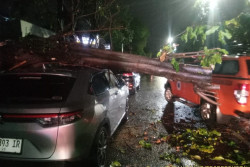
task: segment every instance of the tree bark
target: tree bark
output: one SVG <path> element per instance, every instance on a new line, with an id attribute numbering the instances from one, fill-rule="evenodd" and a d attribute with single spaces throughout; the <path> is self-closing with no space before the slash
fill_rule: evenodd
<path id="1" fill-rule="evenodd" d="M 169 62 L 160 62 L 159 59 L 154 59 L 136 55 L 117 52 L 101 50 L 97 49 L 85 48 L 80 44 L 72 43 L 66 43 L 62 41 L 61 42 L 56 40 L 51 42 L 51 41 L 43 39 L 30 40 L 32 41 L 21 42 L 21 44 L 14 44 L 11 46 L 6 46 L 0 47 L 0 55 L 2 60 L 8 57 L 10 61 L 5 60 L 0 63 L 3 67 L 7 67 L 3 62 L 9 62 L 13 61 L 12 65 L 8 65 L 7 70 L 21 62 L 25 61 L 29 64 L 41 62 L 46 61 L 51 61 L 52 58 L 56 59 L 59 62 L 73 65 L 82 66 L 90 66 L 102 68 L 109 68 L 113 70 L 127 71 L 131 71 L 153 75 L 166 77 L 168 79 L 173 80 L 177 80 L 194 83 L 200 87 L 209 86 L 211 82 L 211 70 L 202 68 L 197 66 L 184 65 L 180 65 L 180 72 L 176 72 L 175 70 Z"/>

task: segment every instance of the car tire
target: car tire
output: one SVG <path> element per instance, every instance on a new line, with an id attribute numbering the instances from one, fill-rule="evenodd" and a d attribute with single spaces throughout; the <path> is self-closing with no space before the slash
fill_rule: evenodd
<path id="1" fill-rule="evenodd" d="M 94 167 L 105 167 L 106 163 L 107 146 L 108 144 L 108 132 L 106 128 L 105 127 L 101 127 L 98 131 L 96 135 L 92 151 L 92 162 Z"/>
<path id="2" fill-rule="evenodd" d="M 136 91 L 140 90 L 140 85 L 138 85 L 136 89 L 138 90 Z"/>
<path id="3" fill-rule="evenodd" d="M 165 90 L 164 96 L 166 101 L 169 102 L 174 102 L 173 94 L 171 88 L 169 87 L 168 86 Z"/>
<path id="4" fill-rule="evenodd" d="M 201 118 L 204 120 L 208 127 L 213 127 L 216 123 L 216 105 L 210 104 L 209 102 L 203 101 L 201 104 L 200 110 Z"/>
<path id="5" fill-rule="evenodd" d="M 129 93 L 131 95 L 137 94 L 136 93 L 136 88 L 134 88 L 130 90 Z"/>

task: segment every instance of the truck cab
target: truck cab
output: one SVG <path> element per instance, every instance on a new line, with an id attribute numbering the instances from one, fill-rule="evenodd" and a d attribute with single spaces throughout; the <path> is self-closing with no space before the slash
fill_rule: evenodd
<path id="1" fill-rule="evenodd" d="M 223 60 L 221 64 L 216 64 L 215 68 L 212 74 L 212 84 L 219 85 L 220 89 L 217 90 L 213 90 L 214 100 L 220 105 L 215 105 L 203 99 L 195 92 L 193 83 L 189 83 L 181 81 L 167 81 L 165 88 L 165 98 L 168 102 L 172 102 L 176 98 L 182 98 L 200 106 L 200 110 L 202 119 L 209 124 L 220 123 L 225 123 L 229 121 L 233 117 L 242 117 L 249 118 L 250 114 L 250 100 L 249 96 L 250 86 L 250 56 L 237 56 L 231 57 L 223 57 Z"/>

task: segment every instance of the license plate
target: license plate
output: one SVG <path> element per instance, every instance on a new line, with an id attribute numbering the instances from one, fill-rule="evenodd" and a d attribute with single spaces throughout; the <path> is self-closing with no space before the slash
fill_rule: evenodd
<path id="1" fill-rule="evenodd" d="M 22 141 L 22 139 L 5 138 L 4 138 L 0 138 L 0 152 L 11 153 L 21 153 Z"/>

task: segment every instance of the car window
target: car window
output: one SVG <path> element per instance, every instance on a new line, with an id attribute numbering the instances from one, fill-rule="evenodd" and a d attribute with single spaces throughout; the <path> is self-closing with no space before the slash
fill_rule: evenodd
<path id="1" fill-rule="evenodd" d="M 93 77 L 92 82 L 92 87 L 93 89 L 95 94 L 98 95 L 105 92 L 105 91 L 109 89 L 109 86 L 107 81 L 104 75 L 103 76 L 103 72 L 102 74 L 98 74 Z"/>
<path id="2" fill-rule="evenodd" d="M 27 75 L 21 76 L 23 75 L 2 75 L 0 78 L 0 104 L 7 104 L 9 103 L 14 104 L 20 104 L 33 103 L 38 104 L 45 103 L 61 102 L 66 100 L 72 88 L 76 78 L 62 76 L 48 75 L 33 76 Z"/>
<path id="3" fill-rule="evenodd" d="M 248 71 L 248 75 L 250 75 L 250 60 L 247 60 L 247 65 Z"/>
<path id="4" fill-rule="evenodd" d="M 113 74 L 109 72 L 105 73 L 105 75 L 107 79 L 109 82 L 110 88 L 112 88 L 117 87 L 118 83 L 117 80 Z"/>
<path id="5" fill-rule="evenodd" d="M 216 64 L 214 71 L 213 69 L 213 74 L 217 74 L 230 75 L 236 75 L 239 71 L 239 64 L 238 60 L 225 60 L 227 61 L 223 61 L 222 64 Z"/>

